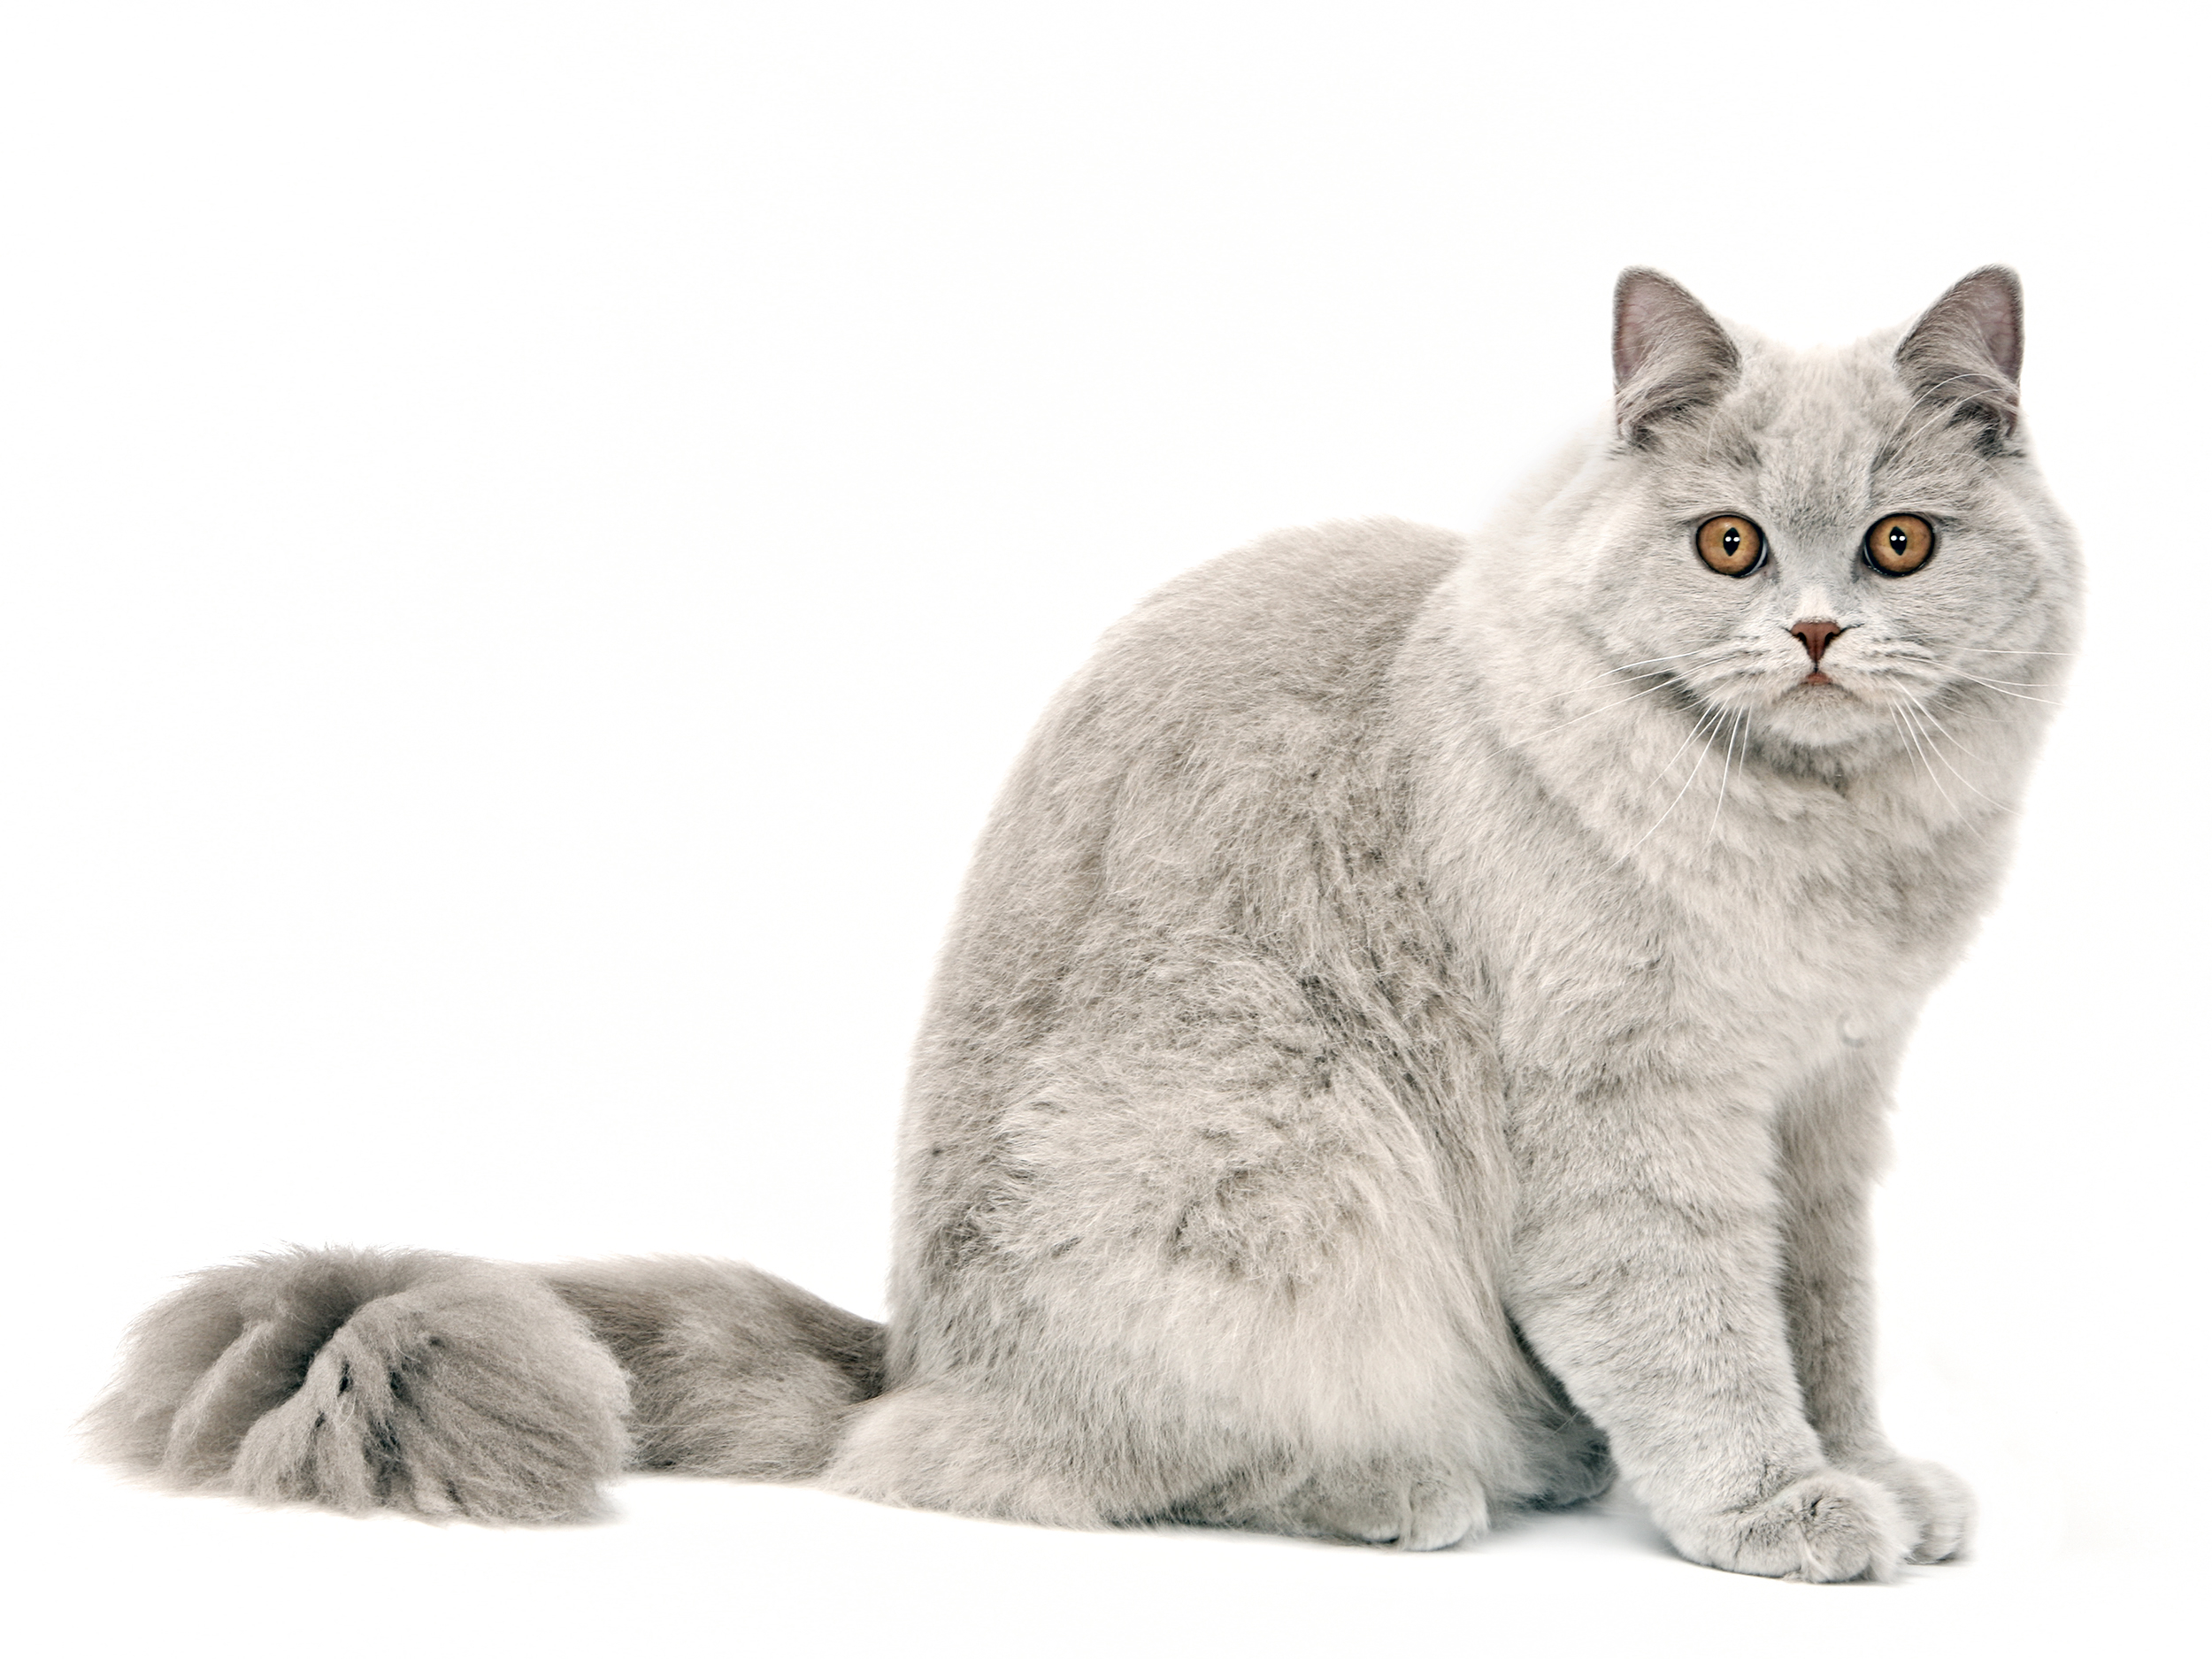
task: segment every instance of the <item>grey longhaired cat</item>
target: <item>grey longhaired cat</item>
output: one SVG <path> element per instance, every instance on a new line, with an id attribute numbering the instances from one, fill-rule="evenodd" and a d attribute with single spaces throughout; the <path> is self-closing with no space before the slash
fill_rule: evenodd
<path id="1" fill-rule="evenodd" d="M 1616 419 L 1548 467 L 1476 539 L 1384 520 L 1281 534 L 1172 582 L 1118 626 L 1045 717 L 979 844 L 913 1067 L 887 1328 L 741 1265 L 680 1258 L 533 1269 L 415 1251 L 299 1251 L 204 1271 L 147 1315 L 92 1428 L 105 1455 L 180 1482 L 259 1497 L 513 1521 L 580 1515 L 625 1465 L 818 1484 L 887 1502 L 1077 1526 L 1183 1520 L 1435 1548 L 1476 1535 L 1506 1505 L 1571 1503 L 1624 1477 L 1685 1556 L 1747 1573 L 1842 1581 L 1959 1552 L 1971 1502 L 1954 1476 L 1896 1455 L 1878 1426 L 1870 1381 L 1866 1210 L 1893 1075 L 1916 1010 L 1993 899 L 2014 811 L 2076 628 L 2077 549 L 2026 452 L 2016 411 L 2022 327 L 2016 278 L 1995 266 L 1968 275 L 1909 329 L 1801 355 L 1719 322 L 1669 278 L 1631 269 L 1615 296 Z"/>

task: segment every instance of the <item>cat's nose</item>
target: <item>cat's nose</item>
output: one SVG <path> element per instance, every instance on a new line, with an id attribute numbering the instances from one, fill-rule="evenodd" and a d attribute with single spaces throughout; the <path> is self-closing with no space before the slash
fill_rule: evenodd
<path id="1" fill-rule="evenodd" d="M 1801 620 L 1792 626 L 1788 631 L 1801 641 L 1812 662 L 1816 664 L 1819 663 L 1825 649 L 1844 629 L 1834 620 L 1823 618 Z"/>

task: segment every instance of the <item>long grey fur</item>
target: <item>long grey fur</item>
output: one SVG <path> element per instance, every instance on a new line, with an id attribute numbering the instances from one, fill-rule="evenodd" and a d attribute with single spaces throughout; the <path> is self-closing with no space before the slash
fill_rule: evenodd
<path id="1" fill-rule="evenodd" d="M 513 1521 L 584 1515 L 619 1465 L 821 1484 L 882 1502 L 1079 1527 L 1184 1520 L 1436 1548 L 1477 1535 L 1507 1506 L 1572 1502 L 1624 1476 L 1685 1556 L 1747 1573 L 1825 1580 L 1880 1576 L 1962 1549 L 1972 1504 L 1955 1477 L 1893 1450 L 1873 1409 L 1866 1209 L 1899 1054 L 1921 1004 L 1993 900 L 2027 772 L 2075 639 L 2078 557 L 2018 426 L 2019 287 L 1994 266 L 1969 275 L 1915 325 L 1839 350 L 1793 353 L 1712 316 L 1657 273 L 1624 273 L 1615 303 L 1616 418 L 1546 469 L 1475 539 L 1383 519 L 1276 535 L 1171 583 L 1113 630 L 1033 737 L 981 841 L 918 1043 L 905 1124 L 887 1331 L 736 1263 L 647 1260 L 528 1270 L 417 1252 L 303 1252 L 204 1272 L 146 1317 L 93 1429 L 105 1455 L 171 1480 L 263 1498 Z M 1697 526 L 1721 513 L 1755 522 L 1768 557 L 1747 576 L 1722 574 L 1694 552 Z M 1893 577 L 1862 552 L 1870 525 L 1901 512 L 1934 526 L 1936 557 Z"/>

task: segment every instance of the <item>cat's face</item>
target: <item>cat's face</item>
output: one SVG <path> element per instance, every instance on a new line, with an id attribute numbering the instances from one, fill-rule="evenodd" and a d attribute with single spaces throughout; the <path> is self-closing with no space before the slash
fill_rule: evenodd
<path id="1" fill-rule="evenodd" d="M 2047 698 L 2063 664 L 2074 582 L 2072 539 L 2022 448 L 2012 407 L 2018 365 L 2017 291 L 2008 273 L 1976 273 L 1916 326 L 1841 349 L 1799 354 L 1718 325 L 1666 280 L 1642 319 L 1624 303 L 1630 356 L 1622 367 L 1622 439 L 1586 494 L 1578 600 L 1615 662 L 1665 672 L 1701 713 L 1768 743 L 1815 750 L 1909 748 L 1929 740 L 1949 711 L 1998 697 Z"/>

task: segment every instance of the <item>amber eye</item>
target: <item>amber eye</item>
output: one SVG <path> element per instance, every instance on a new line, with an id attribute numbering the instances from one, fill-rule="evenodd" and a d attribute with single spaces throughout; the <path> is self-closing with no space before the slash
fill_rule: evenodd
<path id="1" fill-rule="evenodd" d="M 1736 578 L 1749 574 L 1765 562 L 1766 539 L 1756 523 L 1740 516 L 1724 515 L 1709 519 L 1699 527 L 1694 540 L 1700 555 L 1713 570 Z"/>
<path id="2" fill-rule="evenodd" d="M 1863 548 L 1865 558 L 1877 570 L 1887 575 L 1899 576 L 1914 572 L 1926 563 L 1934 550 L 1935 538 L 1932 527 L 1923 518 L 1914 515 L 1893 515 L 1877 523 L 1867 534 Z"/>

